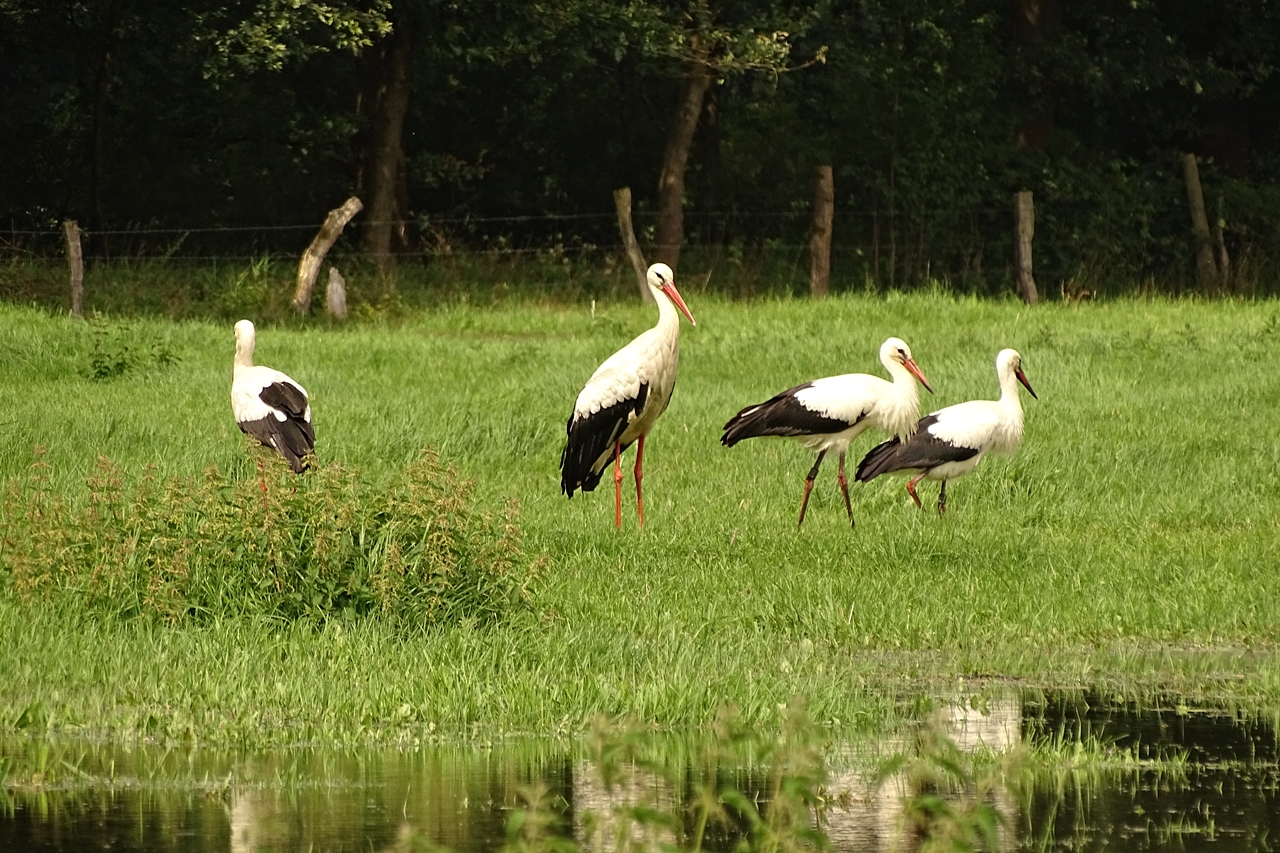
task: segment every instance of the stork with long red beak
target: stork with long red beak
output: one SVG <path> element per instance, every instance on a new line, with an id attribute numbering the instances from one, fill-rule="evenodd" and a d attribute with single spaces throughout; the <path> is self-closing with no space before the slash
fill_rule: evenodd
<path id="1" fill-rule="evenodd" d="M 1023 431 L 1023 412 L 1020 401 L 1018 382 L 1034 397 L 1038 397 L 1023 372 L 1021 355 L 1013 349 L 1004 349 L 997 355 L 995 363 L 1002 395 L 998 401 L 981 400 L 962 403 L 933 412 L 919 421 L 913 434 L 905 440 L 897 436 L 872 449 L 860 463 L 856 473 L 856 479 L 865 483 L 884 473 L 910 472 L 915 474 L 905 487 L 917 506 L 923 508 L 915 487 L 923 479 L 940 480 L 941 486 L 937 506 L 939 514 L 946 511 L 946 482 L 972 472 L 988 452 L 1011 454 L 1019 447 Z"/>
<path id="2" fill-rule="evenodd" d="M 647 283 L 659 310 L 658 324 L 640 335 L 601 364 L 579 394 L 566 428 L 568 438 L 561 457 L 562 492 L 571 498 L 576 490 L 594 491 L 611 459 L 614 464 L 615 500 L 615 525 L 621 527 L 622 454 L 634 442 L 638 444 L 634 469 L 639 525 L 644 524 L 641 482 L 645 438 L 670 401 L 676 380 L 680 323 L 677 309 L 696 327 L 694 319 L 674 284 L 672 270 L 664 263 L 655 263 L 647 270 Z"/>
<path id="3" fill-rule="evenodd" d="M 879 359 L 892 377 L 892 382 L 866 374 L 848 374 L 818 379 L 783 391 L 765 402 L 744 408 L 725 424 L 722 444 L 731 447 L 743 439 L 761 436 L 790 436 L 818 455 L 806 478 L 798 526 L 803 523 L 811 490 L 824 456 L 829 450 L 836 449 L 839 455 L 838 481 L 851 525 L 854 521 L 845 472 L 845 456 L 850 443 L 871 425 L 895 435 L 908 435 L 918 416 L 917 380 L 932 394 L 932 389 L 922 371 L 913 359 L 908 344 L 892 336 L 881 345 Z"/>

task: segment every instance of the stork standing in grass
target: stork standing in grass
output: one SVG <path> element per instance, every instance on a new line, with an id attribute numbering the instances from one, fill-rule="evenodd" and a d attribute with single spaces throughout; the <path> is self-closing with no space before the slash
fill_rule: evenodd
<path id="1" fill-rule="evenodd" d="M 666 264 L 655 263 L 647 270 L 647 283 L 660 312 L 657 324 L 610 357 L 596 370 L 578 396 L 567 426 L 567 442 L 561 456 L 562 492 L 571 498 L 576 490 L 594 491 L 609 460 L 614 462 L 615 525 L 621 527 L 621 455 L 633 442 L 638 443 L 634 473 L 640 527 L 644 522 L 641 486 L 644 439 L 669 403 L 676 381 L 680 323 L 677 308 L 693 325 L 697 325 L 674 284 L 672 271 Z"/>
<path id="2" fill-rule="evenodd" d="M 802 525 L 813 484 L 825 455 L 832 448 L 839 453 L 838 483 L 842 492 L 851 527 L 854 523 L 845 470 L 845 456 L 850 443 L 871 425 L 892 434 L 908 435 L 918 416 L 917 380 L 932 394 L 932 389 L 904 341 L 892 336 L 882 344 L 879 354 L 880 360 L 892 378 L 892 382 L 867 374 L 848 374 L 818 379 L 783 391 L 765 402 L 744 408 L 725 424 L 722 444 L 731 447 L 743 439 L 761 436 L 790 436 L 818 455 L 806 478 L 798 524 Z"/>
<path id="3" fill-rule="evenodd" d="M 946 481 L 971 473 L 989 451 L 1011 455 L 1019 446 L 1023 431 L 1023 412 L 1020 401 L 1018 383 L 1022 384 L 1033 397 L 1037 396 L 1022 370 L 1020 353 L 1012 349 L 1004 349 L 997 355 L 995 363 L 1002 394 L 998 401 L 981 400 L 962 403 L 933 412 L 919 421 L 913 434 L 905 440 L 897 436 L 873 448 L 859 464 L 856 474 L 858 481 L 866 482 L 882 474 L 902 471 L 916 474 L 907 482 L 906 489 L 918 507 L 923 508 L 915 488 L 921 479 L 940 480 L 941 485 L 937 506 L 939 514 L 946 511 Z"/>
<path id="4" fill-rule="evenodd" d="M 248 320 L 241 320 L 234 325 L 236 346 L 231 397 L 234 416 L 241 431 L 280 453 L 295 473 L 302 473 L 308 466 L 308 458 L 314 451 L 315 435 L 307 393 L 304 388 L 284 373 L 264 366 L 254 366 L 253 359 L 256 337 L 255 326 Z"/>

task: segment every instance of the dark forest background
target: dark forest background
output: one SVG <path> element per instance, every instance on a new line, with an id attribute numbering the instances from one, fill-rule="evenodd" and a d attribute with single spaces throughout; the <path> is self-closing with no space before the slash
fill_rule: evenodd
<path id="1" fill-rule="evenodd" d="M 80 222 L 90 265 L 120 258 L 213 259 L 297 253 L 327 212 L 355 193 L 366 205 L 344 236 L 342 250 L 383 270 L 479 253 L 572 254 L 595 262 L 620 257 L 612 190 L 631 186 L 641 243 L 652 258 L 683 259 L 686 274 L 758 264 L 802 287 L 817 165 L 833 166 L 835 190 L 833 289 L 905 287 L 940 281 L 962 292 L 1007 292 L 1013 277 L 1013 193 L 1029 189 L 1036 200 L 1035 268 L 1042 295 L 1137 291 L 1273 293 L 1280 289 L 1280 76 L 1280 5 L 1260 0 L 865 0 L 805 2 L 427 0 L 196 2 L 0 0 L 0 243 L 10 260 L 57 255 L 61 220 Z M 1182 154 L 1196 154 L 1213 238 L 1231 260 L 1227 277 L 1198 281 Z"/>

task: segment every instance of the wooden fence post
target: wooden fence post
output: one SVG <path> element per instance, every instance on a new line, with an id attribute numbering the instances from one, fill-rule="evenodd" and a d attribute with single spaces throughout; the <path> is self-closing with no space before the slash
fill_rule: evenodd
<path id="1" fill-rule="evenodd" d="M 1030 306 L 1038 302 L 1038 292 L 1033 276 L 1032 249 L 1032 240 L 1034 233 L 1034 212 L 1033 195 L 1031 191 L 1020 191 L 1015 194 L 1017 287 L 1021 299 Z"/>
<path id="2" fill-rule="evenodd" d="M 70 287 L 71 313 L 73 317 L 83 318 L 83 282 L 84 270 L 80 231 L 76 220 L 64 220 L 63 229 L 70 272 Z"/>
<path id="3" fill-rule="evenodd" d="M 300 261 L 295 292 L 292 302 L 293 309 L 300 314 L 308 314 L 316 277 L 325 257 L 347 223 L 364 207 L 359 198 L 352 196 L 340 207 L 330 211 L 318 233 L 304 253 Z"/>
<path id="4" fill-rule="evenodd" d="M 613 192 L 621 236 L 626 253 L 634 270 L 643 302 L 653 302 L 653 297 L 647 284 L 647 265 L 634 233 L 631 212 L 632 199 L 630 187 L 621 187 Z"/>
<path id="5" fill-rule="evenodd" d="M 338 320 L 346 320 L 348 315 L 345 288 L 345 281 L 336 267 L 331 266 L 326 291 L 326 309 L 328 314 Z"/>
<path id="6" fill-rule="evenodd" d="M 1208 288 L 1213 286 L 1218 276 L 1218 271 L 1214 261 L 1209 228 L 1198 171 L 1198 164 L 1194 154 L 1187 153 L 1182 156 L 1183 169 L 1196 253 L 1196 264 L 1197 284 L 1202 288 Z"/>
<path id="7" fill-rule="evenodd" d="M 829 293 L 830 263 L 834 201 L 833 170 L 831 165 L 819 165 L 815 171 L 815 189 L 813 213 L 813 227 L 809 244 L 810 264 L 809 282 L 812 297 L 824 297 Z"/>

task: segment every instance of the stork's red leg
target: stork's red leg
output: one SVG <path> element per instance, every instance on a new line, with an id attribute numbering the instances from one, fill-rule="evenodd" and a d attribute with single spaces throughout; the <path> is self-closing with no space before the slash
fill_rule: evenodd
<path id="1" fill-rule="evenodd" d="M 906 485 L 907 490 L 917 506 L 917 507 L 923 509 L 922 504 L 916 492 L 915 486 L 926 474 L 922 473 L 909 480 Z"/>
<path id="2" fill-rule="evenodd" d="M 615 466 L 614 473 L 616 510 L 615 515 L 615 527 L 621 528 L 621 486 L 623 478 L 620 461 L 620 454 L 621 452 L 620 443 L 615 443 Z"/>
<path id="3" fill-rule="evenodd" d="M 641 435 L 638 440 L 636 460 L 634 468 L 634 473 L 637 501 L 637 505 L 640 527 L 644 527 L 644 518 L 641 489 L 642 473 L 642 460 L 645 436 Z"/>
<path id="4" fill-rule="evenodd" d="M 946 480 L 941 481 L 941 488 L 938 500 L 937 510 L 940 515 L 945 513 L 946 509 L 946 491 L 945 493 Z"/>
<path id="5" fill-rule="evenodd" d="M 852 513 L 850 498 L 845 470 L 845 452 L 841 452 L 839 456 L 838 483 L 842 492 L 847 512 L 852 528 L 857 526 Z"/>
<path id="6" fill-rule="evenodd" d="M 806 477 L 801 509 L 797 526 L 797 530 L 802 526 L 806 511 L 808 499 L 818 472 L 821 463 L 825 455 L 826 450 L 822 450 L 818 455 L 814 465 Z"/>

